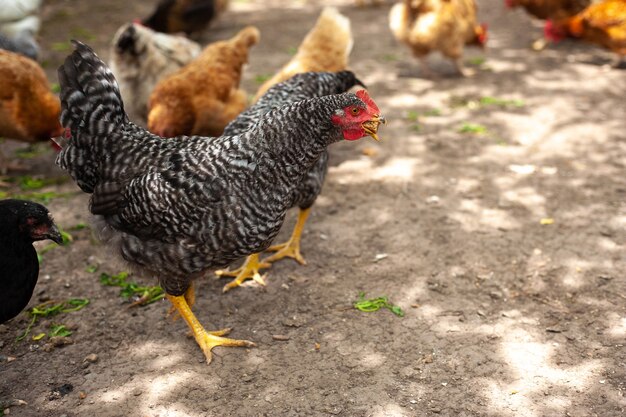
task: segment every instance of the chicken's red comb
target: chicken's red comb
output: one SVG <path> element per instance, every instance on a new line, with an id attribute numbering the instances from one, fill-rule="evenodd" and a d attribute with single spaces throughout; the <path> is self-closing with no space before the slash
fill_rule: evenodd
<path id="1" fill-rule="evenodd" d="M 356 92 L 357 97 L 363 101 L 366 105 L 368 109 L 371 114 L 376 114 L 376 115 L 380 114 L 380 111 L 378 107 L 371 97 L 369 95 L 366 90 L 360 90 Z"/>

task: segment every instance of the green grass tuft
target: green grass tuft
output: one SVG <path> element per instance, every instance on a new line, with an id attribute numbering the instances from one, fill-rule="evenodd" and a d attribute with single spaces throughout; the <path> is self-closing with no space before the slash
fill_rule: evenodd
<path id="1" fill-rule="evenodd" d="M 263 84 L 263 83 L 273 77 L 272 76 L 271 74 L 259 74 L 254 77 L 255 82 L 259 84 Z"/>
<path id="2" fill-rule="evenodd" d="M 360 311 L 365 312 L 372 312 L 377 311 L 383 308 L 389 309 L 392 313 L 402 318 L 405 314 L 403 310 L 398 306 L 391 304 L 386 296 L 376 297 L 378 298 L 365 299 L 365 293 L 360 291 L 358 300 L 354 302 L 353 306 Z"/>
<path id="3" fill-rule="evenodd" d="M 466 122 L 459 128 L 458 132 L 461 133 L 467 133 L 479 135 L 482 135 L 487 133 L 487 128 L 483 125 L 475 123 Z"/>
<path id="4" fill-rule="evenodd" d="M 140 305 L 144 306 L 155 302 L 164 298 L 165 294 L 163 290 L 160 286 L 140 286 L 139 284 L 132 282 L 126 282 L 129 275 L 129 272 L 121 272 L 115 275 L 104 273 L 100 275 L 100 283 L 107 286 L 115 286 L 120 287 L 120 296 L 129 299 L 134 299 Z"/>
<path id="5" fill-rule="evenodd" d="M 60 303 L 47 302 L 34 307 L 28 310 L 28 314 L 32 317 L 30 323 L 22 334 L 16 338 L 16 342 L 23 340 L 30 332 L 33 327 L 40 318 L 50 317 L 71 312 L 79 311 L 90 303 L 89 299 L 73 298 Z"/>

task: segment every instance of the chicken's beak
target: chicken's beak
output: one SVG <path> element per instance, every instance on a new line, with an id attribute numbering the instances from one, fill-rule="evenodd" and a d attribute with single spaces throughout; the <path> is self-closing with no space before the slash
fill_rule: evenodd
<path id="1" fill-rule="evenodd" d="M 377 134 L 378 128 L 380 124 L 386 124 L 386 119 L 381 115 L 376 115 L 371 119 L 362 123 L 362 127 L 366 134 L 370 136 L 377 141 L 380 141 Z"/>
<path id="2" fill-rule="evenodd" d="M 44 237 L 51 240 L 60 245 L 63 243 L 63 238 L 61 233 L 57 227 L 57 226 L 53 224 L 48 230 L 45 234 Z"/>

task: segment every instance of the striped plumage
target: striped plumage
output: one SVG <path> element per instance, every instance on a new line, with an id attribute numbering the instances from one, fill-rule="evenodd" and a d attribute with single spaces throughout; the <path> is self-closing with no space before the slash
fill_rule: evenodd
<path id="1" fill-rule="evenodd" d="M 299 101 L 268 112 L 245 133 L 217 138 L 189 137 L 163 139 L 129 122 L 113 74 L 88 46 L 75 42 L 76 49 L 59 69 L 62 107 L 61 122 L 72 133 L 69 143 L 58 156 L 57 163 L 69 172 L 84 192 L 92 193 L 90 209 L 102 225 L 102 237 L 119 247 L 122 257 L 143 274 L 156 275 L 168 294 L 178 296 L 187 290 L 192 279 L 211 269 L 225 266 L 243 256 L 266 249 L 279 231 L 287 210 L 293 204 L 294 192 L 329 144 L 342 139 L 342 129 L 331 122 L 331 117 L 350 105 L 368 110 L 369 106 L 354 94 L 348 93 Z"/>

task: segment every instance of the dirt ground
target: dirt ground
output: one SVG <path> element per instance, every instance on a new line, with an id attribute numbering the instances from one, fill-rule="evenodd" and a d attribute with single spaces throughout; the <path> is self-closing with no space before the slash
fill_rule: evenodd
<path id="1" fill-rule="evenodd" d="M 438 55 L 431 56 L 432 67 L 444 76 L 436 80 L 420 78 L 418 64 L 387 30 L 388 5 L 358 9 L 351 0 L 332 1 L 351 19 L 356 40 L 350 63 L 391 123 L 381 129 L 381 144 L 368 139 L 333 146 L 330 173 L 304 233 L 302 250 L 309 264 L 303 267 L 287 259 L 270 269 L 265 288 L 251 284 L 222 295 L 223 279 L 199 279 L 196 315 L 209 328 L 234 327 L 233 337 L 254 340 L 258 346 L 251 349 L 217 348 L 210 367 L 182 322 L 166 320 L 167 301 L 131 310 L 117 288 L 100 285 L 99 274 L 123 272 L 123 264 L 92 239 L 89 228 L 72 232 L 74 243 L 45 253 L 32 307 L 46 300 L 89 299 L 91 303 L 80 311 L 40 320 L 30 334 L 45 333 L 53 322 L 73 329 L 71 345 L 44 350 L 47 339 L 15 341 L 31 319 L 25 314 L 0 327 L 0 399 L 20 398 L 29 404 L 10 408 L 10 416 L 128 416 L 157 417 L 314 415 L 359 416 L 619 416 L 626 410 L 626 287 L 625 283 L 626 165 L 626 72 L 609 68 L 610 54 L 592 46 L 567 41 L 538 53 L 529 47 L 542 31 L 523 11 L 507 12 L 499 0 L 480 0 L 480 16 L 490 27 L 489 49 L 465 51 L 477 74 L 465 80 L 452 76 L 452 65 Z M 323 2 L 239 1 L 207 32 L 205 42 L 226 37 L 248 23 L 260 27 L 263 42 L 253 49 L 243 85 L 252 94 L 262 78 L 280 68 L 316 18 Z M 113 32 L 124 22 L 147 13 L 154 2 L 50 0 L 45 2 L 42 41 L 46 70 L 52 82 L 56 82 L 55 70 L 67 54 L 60 45 L 70 37 L 84 39 L 105 59 Z M 65 230 L 88 220 L 86 197 L 69 181 L 42 189 L 72 194 L 46 203 Z M 369 297 L 386 296 L 406 312 L 403 318 L 384 310 L 365 314 L 351 307 L 361 290 Z M 22 175 L 66 178 L 53 162 L 54 154 L 45 147 L 42 154 L 24 161 L 30 168 Z M 25 145 L 8 141 L 1 148 L 8 153 Z M 291 214 L 279 241 L 289 234 L 295 218 Z M 154 286 L 154 279 L 134 276 L 132 280 Z M 85 270 L 92 264 L 100 266 L 96 273 Z M 4 191 L 18 193 L 16 185 Z"/>

